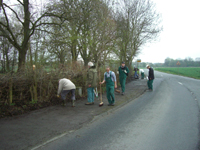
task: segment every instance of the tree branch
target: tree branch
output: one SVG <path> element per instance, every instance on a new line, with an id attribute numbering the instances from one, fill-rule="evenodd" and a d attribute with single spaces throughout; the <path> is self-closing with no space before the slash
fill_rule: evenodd
<path id="1" fill-rule="evenodd" d="M 24 6 L 24 4 L 19 0 L 17 0 L 20 4 Z"/>
<path id="2" fill-rule="evenodd" d="M 39 29 L 36 28 L 35 31 L 39 31 L 46 32 L 46 33 L 56 35 L 55 33 L 45 30 Z"/>
<path id="3" fill-rule="evenodd" d="M 0 21 L 0 25 L 1 25 L 6 28 L 7 28 L 7 26 L 1 22 Z"/>
<path id="4" fill-rule="evenodd" d="M 42 18 L 47 17 L 51 17 L 49 16 L 54 17 L 60 18 L 60 16 L 50 13 L 45 13 L 41 15 L 34 23 L 36 25 Z"/>
<path id="5" fill-rule="evenodd" d="M 58 23 L 41 23 L 37 25 L 35 25 L 35 29 L 36 28 L 42 25 L 61 25 Z"/>
<path id="6" fill-rule="evenodd" d="M 11 42 L 13 45 L 14 46 L 18 46 L 16 47 L 18 50 L 19 46 L 17 43 L 16 39 L 11 30 L 9 24 L 8 18 L 4 7 L 2 6 L 4 14 L 6 19 L 7 25 L 6 25 L 1 22 L 0 23 L 0 32 L 1 30 L 4 34 L 2 35 L 5 37 L 10 41 L 13 41 Z M 7 35 L 9 34 L 5 32 L 7 30 L 9 32 L 11 36 L 11 37 Z M 3 30 L 2 26 L 6 28 L 6 30 L 4 28 Z M 15 42 L 16 44 L 12 43 Z M 10 38 L 12 37 L 12 39 Z"/>
<path id="7" fill-rule="evenodd" d="M 8 40 L 16 49 L 20 50 L 20 47 L 16 41 L 11 39 L 10 37 L 0 25 L 0 31 L 4 34 L 0 35 L 2 36 L 8 39 Z"/>
<path id="8" fill-rule="evenodd" d="M 6 19 L 7 27 L 9 27 L 9 23 L 7 15 L 4 7 L 3 8 L 4 2 L 2 6 L 2 7 L 5 18 Z"/>
<path id="9" fill-rule="evenodd" d="M 19 22 L 23 25 L 25 24 L 20 20 L 20 19 L 15 11 L 10 7 L 4 3 L 4 5 L 12 11 L 15 15 Z"/>

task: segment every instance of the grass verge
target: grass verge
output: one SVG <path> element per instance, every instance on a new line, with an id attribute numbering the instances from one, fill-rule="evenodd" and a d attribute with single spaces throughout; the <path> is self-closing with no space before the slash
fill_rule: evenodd
<path id="1" fill-rule="evenodd" d="M 193 78 L 198 79 L 200 79 L 200 67 L 167 67 L 165 68 L 157 68 L 154 70 L 158 71 L 172 74 L 177 75 L 179 75 Z"/>

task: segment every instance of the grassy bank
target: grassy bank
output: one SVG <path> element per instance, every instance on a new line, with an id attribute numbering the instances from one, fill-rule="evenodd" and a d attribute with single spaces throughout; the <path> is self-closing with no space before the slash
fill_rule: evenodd
<path id="1" fill-rule="evenodd" d="M 159 71 L 172 74 L 184 76 L 193 78 L 198 79 L 200 79 L 200 67 L 178 67 L 180 68 L 176 67 L 168 67 L 164 68 L 157 68 L 154 70 Z"/>

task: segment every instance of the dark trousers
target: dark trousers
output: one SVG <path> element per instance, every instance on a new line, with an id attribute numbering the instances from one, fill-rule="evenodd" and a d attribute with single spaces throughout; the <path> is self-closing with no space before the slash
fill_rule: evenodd
<path id="1" fill-rule="evenodd" d="M 66 98 L 66 96 L 70 91 L 72 95 L 71 97 L 71 100 L 75 100 L 75 89 L 70 89 L 72 90 L 62 90 L 61 95 L 62 100 L 65 100 Z"/>
<path id="2" fill-rule="evenodd" d="M 149 89 L 153 90 L 153 80 L 148 80 L 147 84 Z"/>
<path id="3" fill-rule="evenodd" d="M 122 90 L 123 94 L 125 91 L 126 78 L 120 78 L 120 83 Z"/>

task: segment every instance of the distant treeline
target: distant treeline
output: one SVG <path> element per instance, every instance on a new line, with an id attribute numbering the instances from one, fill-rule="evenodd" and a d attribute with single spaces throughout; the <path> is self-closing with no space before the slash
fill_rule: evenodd
<path id="1" fill-rule="evenodd" d="M 195 60 L 189 57 L 188 58 L 182 59 L 178 59 L 166 58 L 164 63 L 163 66 L 166 67 L 176 67 L 178 66 L 178 62 L 179 62 L 179 66 L 182 67 L 200 67 L 200 58 L 196 58 Z"/>
<path id="2" fill-rule="evenodd" d="M 173 59 L 168 57 L 168 58 L 165 59 L 164 63 L 155 63 L 143 62 L 138 65 L 139 68 L 145 68 L 147 64 L 148 64 L 153 67 L 178 67 L 176 66 L 185 67 L 200 67 L 200 58 L 198 58 L 194 59 L 189 57 L 184 59 Z M 132 64 L 137 66 L 137 63 L 134 63 Z M 179 64 L 181 65 L 178 65 Z"/>

